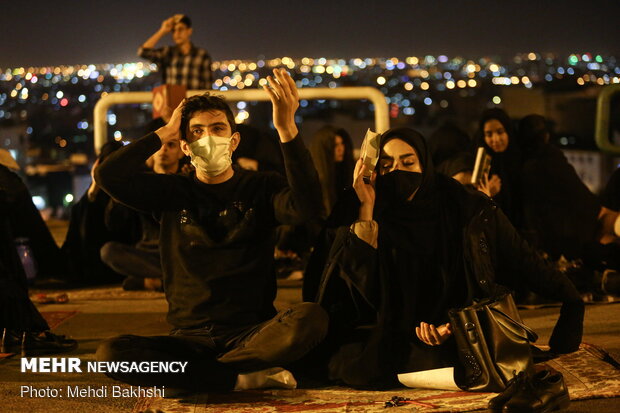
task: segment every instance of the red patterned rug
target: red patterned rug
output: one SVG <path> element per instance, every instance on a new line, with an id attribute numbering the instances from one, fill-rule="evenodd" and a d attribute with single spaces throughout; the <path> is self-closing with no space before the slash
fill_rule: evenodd
<path id="1" fill-rule="evenodd" d="M 406 408 L 413 407 L 418 411 L 438 413 L 467 411 L 486 408 L 489 399 L 496 395 L 492 393 L 479 393 L 403 388 L 390 391 L 364 391 L 341 387 L 330 387 L 318 389 L 269 390 L 237 392 L 226 394 L 200 394 L 191 396 L 184 400 L 156 398 L 140 398 L 134 409 L 134 413 L 148 411 L 184 413 L 217 413 L 232 412 L 241 413 L 302 412 L 321 412 L 325 413 L 348 412 L 374 412 L 384 411 L 384 404 L 394 396 L 405 397 L 415 401 Z M 604 353 L 597 347 L 585 344 L 577 352 L 560 357 L 547 363 L 547 367 L 560 371 L 564 376 L 572 400 L 613 397 L 620 396 L 620 371 L 607 362 L 602 360 Z"/>
<path id="2" fill-rule="evenodd" d="M 47 322 L 51 330 L 57 327 L 64 322 L 76 315 L 79 311 L 45 311 L 41 313 L 42 315 Z"/>
<path id="3" fill-rule="evenodd" d="M 48 311 L 44 312 L 41 312 L 42 315 L 47 322 L 51 330 L 57 327 L 64 322 L 69 319 L 76 315 L 79 311 Z M 14 353 L 0 353 L 0 360 L 14 355 Z"/>

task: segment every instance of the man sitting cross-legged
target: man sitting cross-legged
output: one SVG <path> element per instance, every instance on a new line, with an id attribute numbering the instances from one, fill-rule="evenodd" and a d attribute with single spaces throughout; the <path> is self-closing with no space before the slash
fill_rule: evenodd
<path id="1" fill-rule="evenodd" d="M 109 241 L 102 246 L 100 253 L 102 261 L 114 271 L 127 277 L 123 282 L 123 290 L 162 290 L 162 273 L 159 246 L 160 225 L 151 214 L 137 213 L 115 202 L 110 213 L 134 218 L 139 224 L 141 235 L 140 240 L 134 244 L 130 244 L 114 241 Z M 180 161 L 184 156 L 178 140 L 170 140 L 165 144 L 147 160 L 146 164 L 155 174 L 175 174 L 180 173 Z"/>
<path id="2" fill-rule="evenodd" d="M 111 377 L 132 384 L 149 386 L 158 385 L 195 391 L 232 390 L 241 374 L 286 365 L 301 358 L 324 338 L 327 330 L 327 314 L 318 306 L 311 303 L 298 304 L 276 314 L 273 304 L 276 288 L 273 258 L 275 227 L 281 223 L 297 225 L 317 216 L 321 208 L 321 192 L 317 174 L 295 124 L 294 115 L 299 105 L 295 83 L 285 71 L 276 69 L 265 88 L 273 104 L 273 121 L 279 135 L 286 166 L 286 179 L 276 174 L 243 170 L 231 167 L 231 155 L 240 142 L 231 110 L 222 98 L 206 94 L 189 98 L 176 109 L 167 125 L 110 156 L 97 170 L 96 181 L 114 198 L 136 209 L 155 212 L 161 216 L 160 248 L 162 259 L 164 289 L 169 306 L 168 321 L 175 327 L 170 335 L 150 337 L 127 335 L 105 340 L 96 351 L 100 361 L 189 361 L 185 373 L 109 373 Z M 180 133 L 182 151 L 190 157 L 197 170 L 188 177 L 139 173 L 144 161 L 168 141 L 178 139 Z"/>

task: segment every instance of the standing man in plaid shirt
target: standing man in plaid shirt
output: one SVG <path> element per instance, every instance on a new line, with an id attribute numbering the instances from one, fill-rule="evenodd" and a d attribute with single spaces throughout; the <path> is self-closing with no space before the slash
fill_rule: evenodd
<path id="1" fill-rule="evenodd" d="M 192 31 L 190 17 L 178 14 L 163 21 L 160 29 L 151 36 L 138 50 L 138 55 L 157 64 L 162 74 L 164 84 L 184 85 L 191 90 L 198 90 L 211 89 L 213 80 L 211 68 L 211 58 L 206 50 L 194 46 L 191 42 Z M 171 32 L 175 45 L 154 49 L 155 46 L 163 36 Z"/>

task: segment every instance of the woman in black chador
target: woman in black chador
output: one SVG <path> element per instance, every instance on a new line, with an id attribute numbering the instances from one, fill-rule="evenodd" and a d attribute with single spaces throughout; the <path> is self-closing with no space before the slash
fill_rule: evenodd
<path id="1" fill-rule="evenodd" d="M 351 187 L 352 183 L 354 164 L 352 149 L 352 142 L 348 133 L 343 129 L 339 129 L 331 125 L 327 125 L 317 131 L 312 140 L 310 146 L 310 150 L 314 165 L 318 172 L 322 190 L 325 216 L 329 216 L 333 207 L 346 189 Z"/>
<path id="2" fill-rule="evenodd" d="M 598 216 L 601 209 L 600 201 L 583 183 L 560 149 L 548 143 L 550 135 L 544 117 L 537 115 L 529 115 L 519 122 L 519 142 L 523 159 L 522 179 L 523 209 L 523 223 L 525 234 L 537 248 L 544 250 L 555 260 L 562 255 L 570 259 L 583 258 L 586 250 L 597 243 L 598 227 Z"/>
<path id="3" fill-rule="evenodd" d="M 435 173 L 425 140 L 418 132 L 407 128 L 395 128 L 382 134 L 380 159 L 369 183 L 363 181 L 365 168 L 359 160 L 355 168 L 353 186 L 359 200 L 358 219 L 352 225 L 339 228 L 320 282 L 314 284 L 317 290 L 304 292 L 305 296 L 314 295 L 330 314 L 330 334 L 327 342 L 329 377 L 350 385 L 376 388 L 395 384 L 397 373 L 431 369 L 455 365 L 456 349 L 448 319 L 448 309 L 470 304 L 473 298 L 482 298 L 501 293 L 507 287 L 514 289 L 527 288 L 564 303 L 559 320 L 550 339 L 551 350 L 560 353 L 575 351 L 582 339 L 583 304 L 577 291 L 569 280 L 539 259 L 519 236 L 499 207 L 482 193 L 467 190 L 455 180 Z"/>
<path id="4" fill-rule="evenodd" d="M 39 275 L 47 276 L 56 275 L 63 264 L 59 251 L 49 231 L 32 202 L 32 198 L 27 188 L 18 176 L 8 168 L 0 163 L 0 352 L 21 353 L 28 356 L 63 352 L 77 348 L 77 341 L 51 333 L 47 323 L 29 298 L 27 277 L 15 247 L 15 238 L 28 237 L 33 254 L 37 261 Z"/>
<path id="5" fill-rule="evenodd" d="M 477 145 L 485 148 L 492 157 L 490 175 L 490 185 L 494 187 L 490 189 L 490 194 L 498 205 L 509 219 L 513 226 L 520 230 L 521 226 L 521 189 L 520 185 L 521 161 L 520 151 L 516 141 L 516 135 L 509 116 L 502 109 L 494 108 L 482 113 L 479 122 Z"/>

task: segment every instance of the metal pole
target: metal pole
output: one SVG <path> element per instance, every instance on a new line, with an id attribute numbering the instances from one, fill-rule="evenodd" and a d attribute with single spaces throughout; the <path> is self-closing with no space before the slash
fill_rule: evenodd
<path id="1" fill-rule="evenodd" d="M 605 152 L 616 155 L 620 155 L 620 146 L 613 144 L 609 139 L 610 115 L 611 103 L 611 99 L 614 94 L 620 94 L 620 84 L 605 86 L 599 94 L 597 101 L 597 105 L 595 131 L 595 140 L 598 147 Z"/>

